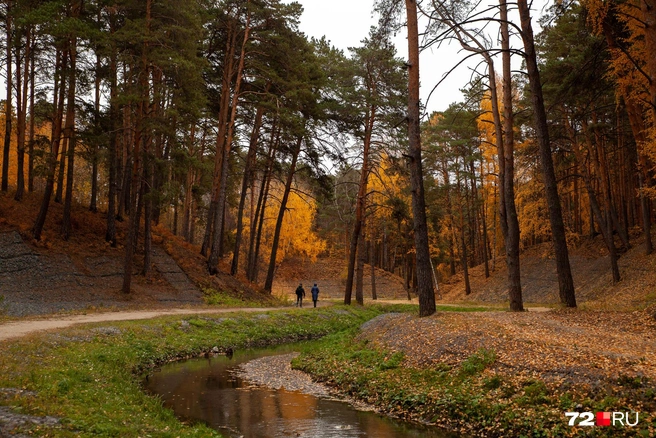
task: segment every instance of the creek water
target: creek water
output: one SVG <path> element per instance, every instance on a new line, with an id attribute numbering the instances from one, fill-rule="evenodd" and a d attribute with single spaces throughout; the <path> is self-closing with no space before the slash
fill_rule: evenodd
<path id="1" fill-rule="evenodd" d="M 148 392 L 159 395 L 165 406 L 172 409 L 182 421 L 202 422 L 230 437 L 250 437 L 254 438 L 291 437 L 324 438 L 329 437 L 362 437 L 399 438 L 418 437 L 443 438 L 455 436 L 437 428 L 413 424 L 389 418 L 375 413 L 356 410 L 347 403 L 301 393 L 251 386 L 233 372 L 241 364 L 261 357 L 298 351 L 298 346 L 286 346 L 272 349 L 237 351 L 231 359 L 223 356 L 185 361 L 164 366 L 160 371 L 150 376 L 145 385 Z"/>

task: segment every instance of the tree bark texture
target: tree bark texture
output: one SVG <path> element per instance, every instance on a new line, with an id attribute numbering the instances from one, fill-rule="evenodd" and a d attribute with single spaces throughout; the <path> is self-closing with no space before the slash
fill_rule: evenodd
<path id="1" fill-rule="evenodd" d="M 524 311 L 520 272 L 520 234 L 518 218 L 515 204 L 514 183 L 514 120 L 512 96 L 512 75 L 510 62 L 511 60 L 507 10 L 506 0 L 500 0 L 500 16 L 501 20 L 503 79 L 504 147 L 503 159 L 504 165 L 503 197 L 505 204 L 505 210 L 507 225 L 507 233 L 505 237 L 506 261 L 508 272 L 508 278 L 510 309 L 514 311 Z"/>
<path id="2" fill-rule="evenodd" d="M 408 122 L 410 175 L 412 195 L 412 206 L 414 225 L 414 234 L 416 257 L 416 263 L 419 304 L 419 313 L 421 317 L 429 316 L 436 312 L 435 297 L 430 266 L 430 259 L 423 178 L 422 155 L 421 151 L 419 82 L 419 42 L 416 0 L 405 0 L 407 16 L 408 32 L 409 65 L 408 70 L 409 83 L 408 112 Z"/>
<path id="3" fill-rule="evenodd" d="M 530 86 L 534 120 L 536 132 L 536 139 L 540 153 L 540 158 L 554 244 L 559 286 L 559 294 L 561 303 L 568 307 L 576 307 L 575 291 L 569 259 L 565 230 L 554 168 L 543 96 L 536 54 L 530 13 L 527 0 L 519 0 L 518 2 L 527 69 Z"/>

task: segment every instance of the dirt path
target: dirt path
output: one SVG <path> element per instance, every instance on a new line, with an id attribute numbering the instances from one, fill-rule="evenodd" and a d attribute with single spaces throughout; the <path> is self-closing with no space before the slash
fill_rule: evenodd
<path id="1" fill-rule="evenodd" d="M 92 314 L 86 315 L 78 315 L 66 317 L 59 317 L 44 319 L 24 320 L 0 324 L 0 342 L 9 339 L 21 337 L 34 333 L 42 331 L 65 328 L 73 325 L 86 323 L 120 321 L 149 319 L 162 316 L 177 315 L 212 314 L 236 312 L 262 312 L 285 309 L 281 307 L 275 308 L 238 308 L 216 309 L 195 309 L 191 308 L 144 311 L 130 311 Z"/>
<path id="2" fill-rule="evenodd" d="M 26 336 L 37 332 L 65 328 L 78 324 L 101 322 L 121 321 L 151 319 L 162 316 L 203 314 L 239 312 L 263 312 L 267 311 L 289 309 L 289 307 L 277 307 L 273 308 L 231 308 L 223 309 L 185 308 L 139 311 L 127 311 L 100 313 L 62 317 L 49 317 L 37 319 L 29 319 L 5 323 L 0 323 L 0 341 Z M 403 300 L 379 300 L 378 303 L 385 304 L 417 304 L 417 299 L 411 301 Z M 529 312 L 546 312 L 553 309 L 543 307 L 529 308 Z M 333 304 L 330 300 L 318 302 L 319 307 L 329 306 Z M 439 306 L 459 306 L 458 304 L 440 303 Z"/>

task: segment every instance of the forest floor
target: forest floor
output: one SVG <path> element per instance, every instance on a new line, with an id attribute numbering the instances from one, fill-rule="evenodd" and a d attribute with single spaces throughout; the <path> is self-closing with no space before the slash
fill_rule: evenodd
<path id="1" fill-rule="evenodd" d="M 363 325 L 356 335 L 336 337 L 322 341 L 312 350 L 295 359 L 294 366 L 345 394 L 377 407 L 381 412 L 436 425 L 470 436 L 597 436 L 601 437 L 656 436 L 656 306 L 644 310 L 631 312 L 584 311 L 561 309 L 544 312 L 439 312 L 425 319 L 406 313 L 381 315 Z M 638 412 L 640 420 L 638 427 L 585 428 L 569 426 L 565 412 Z"/>
<path id="2" fill-rule="evenodd" d="M 509 312 L 486 312 L 464 313 L 440 312 L 428 318 L 418 318 L 405 314 L 392 314 L 379 317 L 364 326 L 361 337 L 393 352 L 405 352 L 406 364 L 414 368 L 433 367 L 439 364 L 457 367 L 482 349 L 495 352 L 495 360 L 488 370 L 491 373 L 500 373 L 518 380 L 538 379 L 560 386 L 574 384 L 597 385 L 601 382 L 615 380 L 625 377 L 633 379 L 637 378 L 656 382 L 656 307 L 644 311 L 626 312 L 608 312 L 557 310 L 546 312 L 526 312 L 518 314 Z"/>

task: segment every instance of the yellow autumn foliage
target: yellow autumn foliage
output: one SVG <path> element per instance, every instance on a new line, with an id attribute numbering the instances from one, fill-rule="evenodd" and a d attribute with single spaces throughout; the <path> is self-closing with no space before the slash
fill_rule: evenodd
<path id="1" fill-rule="evenodd" d="M 649 76 L 654 74 L 654 57 L 653 48 L 656 44 L 656 33 L 653 28 L 648 29 L 646 24 L 652 20 L 654 12 L 644 8 L 640 0 L 630 0 L 623 2 L 610 2 L 602 0 L 584 0 L 583 5 L 588 9 L 588 20 L 597 34 L 602 35 L 612 33 L 607 26 L 609 12 L 614 11 L 614 16 L 626 32 L 620 37 L 615 37 L 619 42 L 616 48 L 610 47 L 611 61 L 609 65 L 609 78 L 615 83 L 617 99 L 629 100 L 643 112 L 646 138 L 644 142 L 638 142 L 638 153 L 649 160 L 645 167 L 650 167 L 652 172 L 656 171 L 656 113 L 656 109 L 650 107 L 649 103 L 654 97 L 650 88 L 650 80 Z M 656 199 L 656 187 L 645 188 L 645 192 L 651 199 Z"/>
<path id="2" fill-rule="evenodd" d="M 408 212 L 411 204 L 411 199 L 410 194 L 403 191 L 402 188 L 406 186 L 406 182 L 402 180 L 402 176 L 392 170 L 389 155 L 383 154 L 380 161 L 377 165 L 372 166 L 372 171 L 369 177 L 368 184 L 369 195 L 367 201 L 367 205 L 381 206 L 385 205 L 389 199 L 394 198 L 401 199 L 408 207 Z M 373 221 L 387 220 L 391 219 L 392 211 L 388 208 L 375 208 L 374 212 L 369 216 L 373 216 Z"/>
<path id="3" fill-rule="evenodd" d="M 287 209 L 284 216 L 278 249 L 276 263 L 280 263 L 288 255 L 301 255 L 315 261 L 318 255 L 326 249 L 327 243 L 316 234 L 313 230 L 314 221 L 317 209 L 316 201 L 292 189 L 287 204 Z M 272 182 L 266 207 L 262 234 L 263 254 L 270 254 L 277 219 L 284 188 L 284 184 L 277 182 Z M 250 228 L 248 222 L 247 232 Z"/>

